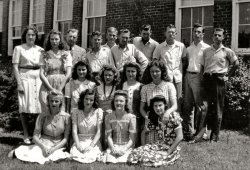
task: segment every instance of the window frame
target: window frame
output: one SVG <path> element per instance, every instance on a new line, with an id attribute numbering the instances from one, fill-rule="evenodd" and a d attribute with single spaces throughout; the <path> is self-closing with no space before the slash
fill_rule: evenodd
<path id="1" fill-rule="evenodd" d="M 0 18 L 0 32 L 2 32 L 3 28 L 2 22 L 3 22 L 3 1 L 0 1 L 0 4 L 2 5 L 0 5 L 2 8 L 0 8 L 0 13 L 1 11 Z"/>
<path id="2" fill-rule="evenodd" d="M 214 0 L 213 3 L 204 4 L 198 5 L 192 5 L 182 6 L 181 4 L 181 0 L 176 0 L 176 7 L 175 24 L 177 33 L 176 38 L 177 41 L 181 41 L 181 27 L 182 17 L 181 19 L 182 15 L 182 9 L 186 8 L 190 8 L 201 7 L 214 6 Z M 202 10 L 203 14 L 204 16 L 204 10 Z M 191 24 L 193 24 L 192 22 Z M 192 16 L 192 13 L 191 14 Z"/>
<path id="3" fill-rule="evenodd" d="M 44 21 L 42 22 L 33 22 L 33 8 L 34 0 L 30 0 L 30 4 L 29 15 L 29 25 L 44 24 L 45 26 L 45 16 L 44 17 Z M 38 35 L 42 35 L 45 34 L 44 29 L 42 32 L 38 32 Z M 44 15 L 45 15 L 46 9 L 46 0 L 44 0 L 45 2 L 44 11 Z"/>
<path id="4" fill-rule="evenodd" d="M 232 0 L 232 31 L 231 46 L 232 50 L 233 50 L 237 53 L 246 54 L 250 54 L 250 47 L 248 48 L 238 48 L 239 25 L 239 4 L 242 3 L 250 3 L 250 0 Z"/>
<path id="5" fill-rule="evenodd" d="M 82 46 L 85 48 L 89 48 L 87 47 L 88 41 L 88 25 L 89 19 L 94 18 L 102 17 L 106 17 L 107 10 L 107 8 L 105 12 L 106 12 L 104 16 L 104 14 L 102 15 L 98 15 L 88 16 L 87 11 L 88 13 L 88 5 L 87 7 L 88 0 L 83 0 L 83 12 L 82 16 L 83 14 L 82 27 Z M 106 7 L 107 5 L 107 0 L 106 2 Z M 103 39 L 105 38 L 104 36 Z"/>

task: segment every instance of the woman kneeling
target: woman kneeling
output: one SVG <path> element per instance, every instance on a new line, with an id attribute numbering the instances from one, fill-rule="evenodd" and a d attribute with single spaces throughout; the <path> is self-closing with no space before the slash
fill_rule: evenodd
<path id="1" fill-rule="evenodd" d="M 131 153 L 128 159 L 129 163 L 141 163 L 147 166 L 157 166 L 173 164 L 180 156 L 179 151 L 181 150 L 178 146 L 183 137 L 181 123 L 182 119 L 180 117 L 178 113 L 174 112 L 168 114 L 168 115 L 163 116 L 167 109 L 166 101 L 165 97 L 161 95 L 158 95 L 150 100 L 150 105 L 149 122 L 145 126 L 145 130 L 156 130 L 157 134 L 157 139 L 151 144 L 147 144 L 138 148 L 134 149 Z"/>
<path id="2" fill-rule="evenodd" d="M 63 96 L 59 95 L 49 94 L 48 97 L 49 109 L 49 113 L 45 114 L 40 114 L 37 119 L 35 128 L 33 138 L 34 145 L 24 146 L 25 145 L 20 146 L 14 151 L 17 158 L 23 161 L 36 162 L 40 164 L 44 164 L 46 162 L 50 161 L 54 161 L 67 158 L 70 155 L 66 152 L 64 152 L 65 148 L 64 148 L 68 140 L 70 131 L 70 115 L 61 110 L 62 106 Z"/>

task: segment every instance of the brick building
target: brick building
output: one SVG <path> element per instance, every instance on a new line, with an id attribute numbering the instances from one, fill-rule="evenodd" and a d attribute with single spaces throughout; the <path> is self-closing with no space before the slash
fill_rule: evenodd
<path id="1" fill-rule="evenodd" d="M 192 27 L 195 22 L 202 23 L 205 27 L 205 42 L 212 44 L 211 38 L 214 27 L 223 27 L 227 32 L 225 41 L 225 45 L 230 47 L 239 53 L 250 54 L 250 0 L 0 0 L 0 52 L 2 55 L 0 60 L 3 62 L 9 61 L 13 51 L 14 46 L 21 43 L 20 37 L 23 28 L 27 25 L 37 25 L 39 32 L 39 38 L 42 45 L 44 39 L 44 35 L 49 32 L 52 28 L 57 29 L 65 33 L 68 28 L 73 27 L 80 30 L 80 37 L 77 43 L 86 48 L 89 44 L 88 41 L 90 33 L 95 30 L 100 30 L 104 35 L 106 27 L 114 26 L 119 29 L 124 28 L 130 29 L 135 36 L 139 35 L 139 28 L 141 24 L 148 23 L 152 25 L 153 34 L 153 38 L 160 42 L 164 41 L 164 32 L 167 24 L 175 24 L 177 28 L 177 40 L 184 42 L 186 45 L 190 44 L 192 35 Z"/>

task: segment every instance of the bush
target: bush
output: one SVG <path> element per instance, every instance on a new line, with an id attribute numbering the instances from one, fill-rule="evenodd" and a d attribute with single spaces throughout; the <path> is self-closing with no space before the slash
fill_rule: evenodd
<path id="1" fill-rule="evenodd" d="M 239 56 L 240 67 L 236 70 L 235 76 L 230 78 L 228 83 L 227 84 L 227 88 L 225 100 L 224 115 L 223 120 L 223 124 L 225 128 L 234 129 L 241 129 L 245 127 L 249 124 L 250 116 L 249 110 L 250 82 L 250 56 L 246 55 L 244 56 Z"/>

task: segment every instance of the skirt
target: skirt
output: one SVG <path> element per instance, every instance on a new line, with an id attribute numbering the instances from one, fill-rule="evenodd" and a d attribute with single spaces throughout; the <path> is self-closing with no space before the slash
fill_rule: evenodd
<path id="1" fill-rule="evenodd" d="M 18 93 L 19 111 L 19 113 L 33 113 L 37 114 L 41 113 L 41 105 L 39 99 L 39 93 L 42 82 L 41 82 L 39 74 L 39 70 L 24 69 L 20 69 L 20 80 L 22 85 L 24 89 L 24 93 Z"/>
<path id="2" fill-rule="evenodd" d="M 166 166 L 172 164 L 174 164 L 176 160 L 180 157 L 180 147 L 177 147 L 177 148 L 174 152 L 169 155 L 167 155 L 167 151 L 169 147 L 163 146 L 159 144 L 147 144 L 145 145 L 140 147 L 133 150 L 129 156 L 127 161 L 133 164 L 141 164 L 147 166 L 151 166 L 155 167 L 162 166 Z"/>

